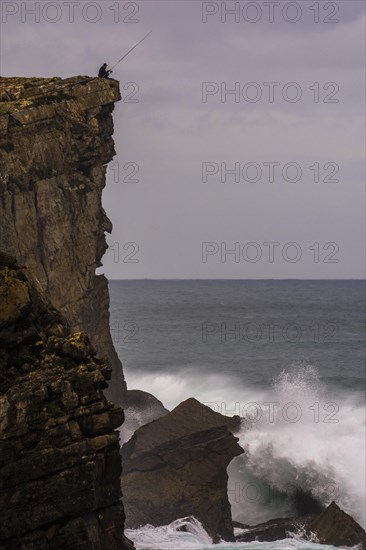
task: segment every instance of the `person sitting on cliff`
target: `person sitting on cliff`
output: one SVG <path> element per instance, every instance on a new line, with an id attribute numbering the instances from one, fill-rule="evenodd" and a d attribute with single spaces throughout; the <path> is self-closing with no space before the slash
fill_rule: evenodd
<path id="1" fill-rule="evenodd" d="M 103 78 L 109 78 L 109 76 L 112 72 L 112 70 L 107 70 L 107 63 L 104 63 L 100 68 L 98 73 L 98 77 Z"/>

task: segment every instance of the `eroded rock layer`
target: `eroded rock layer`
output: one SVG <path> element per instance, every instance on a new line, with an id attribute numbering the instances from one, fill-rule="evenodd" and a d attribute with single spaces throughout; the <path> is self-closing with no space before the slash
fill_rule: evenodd
<path id="1" fill-rule="evenodd" d="M 118 428 L 123 420 L 123 411 L 107 401 L 102 391 L 106 386 L 111 370 L 110 365 L 97 357 L 85 332 L 70 333 L 67 323 L 43 295 L 40 286 L 25 269 L 19 269 L 14 260 L 0 253 L 0 419 L 0 550 L 63 550 L 69 548 L 81 550 L 118 550 L 131 548 L 123 536 L 124 519 L 120 486 L 121 464 Z"/>
<path id="2" fill-rule="evenodd" d="M 109 327 L 109 299 L 108 284 L 105 276 L 96 276 L 95 272 L 106 249 L 105 232 L 110 232 L 112 227 L 102 207 L 101 199 L 105 181 L 106 165 L 114 155 L 112 110 L 120 97 L 118 81 L 96 78 L 74 77 L 63 80 L 59 78 L 0 78 L 0 248 L 32 269 L 52 303 L 66 317 L 73 331 L 86 330 L 99 355 L 107 356 L 112 366 L 112 378 L 107 394 L 116 404 L 122 404 L 125 387 L 121 364 L 114 349 Z"/>

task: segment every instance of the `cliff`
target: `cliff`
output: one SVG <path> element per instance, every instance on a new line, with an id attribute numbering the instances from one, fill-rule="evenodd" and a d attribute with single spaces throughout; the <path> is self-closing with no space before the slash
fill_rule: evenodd
<path id="1" fill-rule="evenodd" d="M 123 420 L 123 411 L 106 400 L 102 390 L 106 387 L 111 371 L 110 364 L 97 358 L 86 334 L 82 332 L 72 334 L 62 316 L 51 305 L 41 291 L 40 287 L 27 270 L 18 268 L 14 259 L 0 253 L 0 415 L 0 550 L 59 550 L 67 548 L 105 550 L 125 550 L 132 548 L 123 536 L 124 518 L 120 486 L 121 464 L 118 428 Z"/>
<path id="2" fill-rule="evenodd" d="M 100 356 L 107 356 L 112 366 L 112 378 L 106 395 L 115 403 L 121 405 L 126 388 L 120 362 L 114 348 L 109 329 L 109 296 L 107 279 L 102 275 L 96 276 L 95 272 L 106 249 L 105 232 L 110 232 L 112 227 L 102 207 L 101 198 L 105 183 L 106 165 L 114 155 L 112 110 L 120 97 L 118 81 L 96 78 L 74 77 L 63 80 L 59 78 L 0 78 L 0 250 L 10 254 L 33 271 L 53 305 L 66 317 L 73 331 L 85 330 Z"/>

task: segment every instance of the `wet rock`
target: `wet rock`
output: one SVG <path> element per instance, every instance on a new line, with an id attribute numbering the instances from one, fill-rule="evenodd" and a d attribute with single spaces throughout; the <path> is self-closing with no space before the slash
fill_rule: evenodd
<path id="1" fill-rule="evenodd" d="M 320 543 L 337 546 L 350 546 L 359 545 L 363 550 L 366 549 L 366 534 L 364 529 L 348 514 L 338 507 L 334 500 L 323 513 L 321 513 L 309 526 L 309 532 L 314 533 Z"/>
<path id="2" fill-rule="evenodd" d="M 298 518 L 284 518 L 274 519 L 264 523 L 253 526 L 235 524 L 237 528 L 240 527 L 240 532 L 236 537 L 236 542 L 250 542 L 254 541 L 263 542 L 268 542 L 285 539 L 294 534 L 304 533 L 316 516 L 311 515 Z"/>
<path id="3" fill-rule="evenodd" d="M 149 393 L 139 390 L 127 390 L 124 403 L 124 407 L 125 421 L 121 429 L 121 439 L 122 443 L 127 442 L 138 428 L 159 418 L 166 415 L 169 411 L 165 408 L 161 401 Z"/>
<path id="4" fill-rule="evenodd" d="M 250 542 L 254 541 L 265 542 L 280 540 L 290 537 L 294 534 L 299 535 L 304 539 L 308 539 L 312 541 L 316 540 L 323 544 L 344 547 L 349 547 L 357 545 L 360 550 L 366 549 L 366 534 L 363 528 L 349 515 L 342 511 L 333 501 L 324 511 L 319 514 L 311 514 L 296 518 L 286 518 L 274 519 L 267 522 L 254 526 L 241 525 L 235 522 L 236 527 L 242 527 L 236 537 L 236 542 Z"/>
<path id="5" fill-rule="evenodd" d="M 193 516 L 199 520 L 214 540 L 234 540 L 230 506 L 227 495 L 227 485 L 228 479 L 226 468 L 232 459 L 243 452 L 237 441 L 229 430 L 237 430 L 240 422 L 239 418 L 229 418 L 214 412 L 194 399 L 189 399 L 181 404 L 168 414 L 138 429 L 128 443 L 122 447 L 124 466 L 122 481 L 126 515 L 126 527 L 135 528 L 142 524 L 164 525 L 184 516 Z"/>

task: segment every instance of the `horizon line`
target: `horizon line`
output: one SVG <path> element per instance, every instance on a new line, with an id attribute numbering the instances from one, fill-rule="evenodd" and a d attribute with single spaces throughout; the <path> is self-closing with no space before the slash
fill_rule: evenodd
<path id="1" fill-rule="evenodd" d="M 149 277 L 143 278 L 110 278 L 104 274 L 106 278 L 110 281 L 361 281 L 366 282 L 366 278 L 331 278 L 333 279 L 325 278 L 303 278 L 305 279 L 297 278 L 153 278 Z"/>

